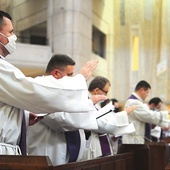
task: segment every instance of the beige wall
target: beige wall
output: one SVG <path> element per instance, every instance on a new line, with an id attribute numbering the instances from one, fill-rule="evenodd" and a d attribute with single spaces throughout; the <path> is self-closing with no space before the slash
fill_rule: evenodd
<path id="1" fill-rule="evenodd" d="M 114 57 L 116 61 L 116 72 L 117 78 L 116 89 L 118 89 L 115 96 L 119 99 L 125 100 L 134 88 L 137 82 L 143 79 L 147 81 L 151 84 L 152 88 L 151 93 L 148 99 L 155 96 L 159 96 L 165 101 L 170 101 L 168 94 L 169 93 L 168 78 L 169 73 L 168 68 L 166 69 L 168 63 L 168 52 L 167 54 L 169 40 L 168 33 L 168 25 L 170 24 L 168 20 L 168 8 L 169 0 L 153 0 L 155 1 L 147 0 L 149 1 L 143 0 L 140 1 L 136 0 L 115 0 L 114 3 Z M 135 34 L 139 36 L 139 67 L 137 71 L 132 71 L 131 67 L 132 59 L 132 35 L 136 35 Z M 166 60 L 167 62 L 165 65 L 162 64 L 164 68 L 164 72 L 158 74 L 157 66 L 162 60 Z M 123 13 L 119 12 L 123 10 Z M 120 24 L 122 20 L 123 24 Z"/>
<path id="2" fill-rule="evenodd" d="M 94 76 L 99 75 L 106 77 L 111 81 L 111 88 L 109 94 L 110 97 L 112 97 L 114 93 L 114 81 L 113 75 L 114 71 L 113 60 L 113 50 L 114 46 L 113 42 L 114 32 L 113 23 L 114 25 L 113 14 L 113 1 L 111 0 L 93 0 L 92 20 L 92 24 L 105 34 L 106 34 L 106 57 L 104 58 L 102 58 L 94 54 L 92 54 L 92 57 L 97 58 L 99 61 L 98 67 L 96 69 L 94 73 Z"/>
<path id="3" fill-rule="evenodd" d="M 45 0 L 41 0 L 37 1 L 33 0 L 15 0 L 17 1 L 12 1 L 13 7 L 12 9 L 13 21 L 15 27 L 15 31 L 16 30 L 18 34 L 20 30 L 21 31 L 22 31 L 31 27 L 39 24 L 42 23 L 47 20 L 47 1 Z"/>

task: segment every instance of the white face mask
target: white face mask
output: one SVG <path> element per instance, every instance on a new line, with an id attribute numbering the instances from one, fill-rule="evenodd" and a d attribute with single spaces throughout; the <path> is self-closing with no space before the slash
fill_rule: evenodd
<path id="1" fill-rule="evenodd" d="M 11 54 L 15 51 L 16 47 L 16 42 L 17 38 L 15 34 L 12 35 L 8 37 L 1 33 L 0 34 L 4 36 L 8 39 L 8 43 L 5 45 L 0 42 L 7 50 L 9 53 L 10 54 Z"/>

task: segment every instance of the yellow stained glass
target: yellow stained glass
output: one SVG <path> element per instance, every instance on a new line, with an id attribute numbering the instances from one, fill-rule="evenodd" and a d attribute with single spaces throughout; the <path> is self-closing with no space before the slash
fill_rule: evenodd
<path id="1" fill-rule="evenodd" d="M 133 39 L 132 54 L 132 71 L 138 71 L 138 66 L 139 52 L 139 40 L 138 36 L 134 36 Z"/>

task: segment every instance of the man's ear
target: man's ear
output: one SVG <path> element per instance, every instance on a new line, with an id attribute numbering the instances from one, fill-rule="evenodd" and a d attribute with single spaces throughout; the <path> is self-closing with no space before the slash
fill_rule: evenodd
<path id="1" fill-rule="evenodd" d="M 93 91 L 95 95 L 99 94 L 99 90 L 101 90 L 99 88 L 95 88 Z"/>
<path id="2" fill-rule="evenodd" d="M 142 88 L 139 89 L 139 92 L 141 93 L 146 90 L 142 87 Z"/>
<path id="3" fill-rule="evenodd" d="M 58 70 L 56 69 L 54 69 L 51 73 L 52 76 L 57 79 L 59 78 L 58 75 Z"/>

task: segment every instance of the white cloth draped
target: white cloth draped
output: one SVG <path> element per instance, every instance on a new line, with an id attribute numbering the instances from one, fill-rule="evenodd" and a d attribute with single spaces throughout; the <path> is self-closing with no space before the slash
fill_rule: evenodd
<path id="1" fill-rule="evenodd" d="M 111 137 L 116 134 L 116 136 L 122 135 L 130 132 L 134 132 L 135 131 L 134 126 L 132 123 L 130 126 L 128 119 L 127 113 L 126 111 L 122 111 L 122 112 L 115 113 L 113 112 L 109 112 L 109 113 L 104 115 L 97 119 L 98 129 L 96 130 L 92 130 L 89 139 L 87 140 L 86 147 L 84 151 L 83 158 L 81 159 L 86 160 L 87 160 L 95 158 L 102 156 L 102 154 L 100 142 L 99 138 L 98 133 L 103 133 L 107 134 L 109 141 L 107 142 L 109 142 L 111 154 L 115 154 L 118 148 L 117 141 L 115 142 L 112 141 Z M 105 107 L 107 107 L 106 105 Z"/>
<path id="2" fill-rule="evenodd" d="M 60 111 L 65 111 L 81 113 L 82 112 L 86 113 L 94 110 L 92 101 L 88 99 L 88 94 L 86 82 L 85 78 L 80 74 L 73 77 L 65 77 L 59 80 L 57 80 L 51 76 L 39 77 L 35 79 L 25 77 L 21 71 L 6 61 L 1 59 L 0 62 L 0 79 L 1 83 L 0 88 L 0 117 L 1 121 L 0 126 L 0 143 L 4 143 L 15 146 L 18 144 L 20 137 L 23 110 L 28 110 L 35 113 L 52 113 Z M 2 148 L 4 152 L 0 154 L 15 154 L 15 151 L 11 151 L 9 147 L 10 153 Z"/>
<path id="3" fill-rule="evenodd" d="M 27 141 L 28 147 L 28 153 L 31 155 L 45 155 L 49 156 L 53 164 L 54 165 L 58 165 L 66 163 L 68 163 L 68 159 L 66 141 L 64 133 L 66 131 L 71 131 L 75 130 L 80 129 L 79 131 L 81 135 L 81 146 L 78 158 L 78 161 L 84 159 L 89 159 L 83 154 L 90 154 L 91 152 L 92 146 L 89 150 L 89 148 L 84 148 L 87 146 L 85 138 L 83 129 L 89 130 L 98 131 L 98 128 L 100 128 L 99 132 L 102 132 L 101 131 L 106 133 L 111 132 L 113 135 L 114 129 L 118 126 L 118 122 L 116 120 L 116 114 L 112 112 L 112 113 L 106 115 L 99 119 L 96 119 L 98 116 L 104 114 L 104 112 L 102 113 L 98 111 L 94 108 L 95 112 L 83 113 L 80 114 L 76 113 L 72 114 L 64 112 L 56 113 L 46 116 L 39 122 L 33 126 L 29 126 L 29 131 L 27 139 L 29 140 Z M 120 113 L 119 117 L 123 118 L 122 125 L 128 124 L 127 113 L 125 112 L 121 112 L 123 113 Z M 108 106 L 108 110 L 112 109 Z M 94 147 L 98 147 L 96 144 Z M 119 122 L 120 124 L 120 119 Z"/>
<path id="4" fill-rule="evenodd" d="M 56 79 L 52 76 L 38 77 L 34 79 L 29 77 L 29 78 L 25 77 L 18 69 L 10 64 L 4 60 L 0 60 L 1 82 L 1 88 L 0 101 L 7 104 L 11 105 L 15 107 L 31 111 L 37 113 L 53 113 L 58 111 L 81 112 L 91 110 L 91 104 L 89 104 L 87 88 L 86 82 L 83 76 L 79 74 L 74 77 L 68 77 L 66 76 L 61 79 Z M 73 107 L 67 107 L 69 106 L 75 106 Z"/>

